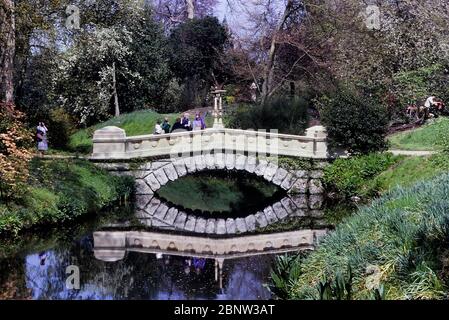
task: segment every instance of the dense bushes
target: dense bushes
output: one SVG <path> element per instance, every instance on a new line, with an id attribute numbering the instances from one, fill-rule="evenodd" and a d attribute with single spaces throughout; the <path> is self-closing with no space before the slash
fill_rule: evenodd
<path id="1" fill-rule="evenodd" d="M 31 162 L 29 185 L 28 192 L 14 202 L 7 205 L 0 204 L 0 233 L 17 233 L 21 230 L 36 225 L 61 222 L 71 220 L 84 214 L 97 211 L 111 204 L 121 198 L 130 195 L 133 189 L 133 179 L 128 177 L 115 177 L 100 169 L 86 161 L 80 160 L 61 160 L 47 161 L 35 159 Z"/>
<path id="2" fill-rule="evenodd" d="M 348 197 L 355 195 L 372 195 L 376 190 L 375 186 L 369 186 L 372 188 L 367 188 L 368 182 L 377 175 L 384 171 L 397 162 L 401 158 L 388 153 L 374 153 L 367 155 L 363 155 L 347 159 L 343 158 L 338 159 L 324 169 L 324 182 L 327 188 L 327 190 L 336 192 L 343 196 Z"/>
<path id="3" fill-rule="evenodd" d="M 239 105 L 228 113 L 225 118 L 226 126 L 230 128 L 247 129 L 278 129 L 280 133 L 297 134 L 303 134 L 308 122 L 307 110 L 309 106 L 309 102 L 303 98 L 299 97 L 292 98 L 286 97 L 274 97 L 262 105 Z"/>
<path id="4" fill-rule="evenodd" d="M 449 204 L 446 199 L 449 192 L 449 176 L 447 174 L 428 182 L 422 182 L 409 189 L 398 188 L 366 207 L 361 208 L 356 214 L 344 220 L 333 233 L 327 236 L 316 250 L 301 262 L 293 275 L 288 273 L 289 280 L 288 285 L 283 291 L 287 293 L 287 298 L 298 299 L 320 299 L 319 283 L 324 279 L 333 280 L 338 273 L 347 274 L 352 273 L 351 287 L 353 299 L 373 299 L 373 288 L 382 291 L 386 299 L 433 299 L 444 298 L 447 294 L 448 277 L 447 270 L 449 227 Z"/>
<path id="5" fill-rule="evenodd" d="M 330 146 L 334 148 L 342 148 L 353 154 L 362 154 L 377 151 L 381 151 L 387 149 L 387 144 L 385 140 L 388 128 L 388 116 L 385 108 L 371 100 L 370 98 L 358 96 L 347 89 L 341 88 L 330 97 L 326 97 L 321 100 L 320 112 L 322 121 L 328 132 Z"/>
<path id="6" fill-rule="evenodd" d="M 70 136 L 76 132 L 76 119 L 68 113 L 62 108 L 57 108 L 50 111 L 50 120 L 48 124 L 49 130 L 48 134 L 49 136 L 49 142 L 52 148 L 59 149 L 66 149 L 70 140 Z"/>

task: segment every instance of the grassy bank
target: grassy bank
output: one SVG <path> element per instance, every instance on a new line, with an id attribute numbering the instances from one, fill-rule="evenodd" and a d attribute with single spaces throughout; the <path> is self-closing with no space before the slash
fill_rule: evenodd
<path id="1" fill-rule="evenodd" d="M 122 115 L 91 127 L 79 131 L 70 137 L 69 148 L 73 152 L 90 153 L 92 146 L 92 138 L 95 130 L 108 126 L 118 126 L 126 131 L 127 136 L 144 135 L 153 133 L 157 120 L 162 120 L 167 116 L 172 126 L 176 118 L 181 115 L 177 113 L 167 114 L 160 114 L 154 111 L 148 110 L 143 110 Z M 210 127 L 212 124 L 213 120 L 209 114 L 206 118 L 206 124 Z M 195 115 L 191 115 L 192 119 Z"/>
<path id="2" fill-rule="evenodd" d="M 324 174 L 324 182 L 328 190 L 333 191 L 347 198 L 354 196 L 358 196 L 367 199 L 377 196 L 397 186 L 410 186 L 417 182 L 429 179 L 445 172 L 449 172 L 449 156 L 445 153 L 441 153 L 426 157 L 415 157 L 397 156 L 387 153 L 379 153 L 345 159 L 339 159 L 325 169 Z"/>
<path id="3" fill-rule="evenodd" d="M 388 139 L 392 149 L 410 150 L 439 150 L 442 148 L 441 141 L 449 138 L 449 118 L 445 117 L 441 117 L 433 122 L 415 130 L 405 132 L 401 132 L 390 136 Z"/>
<path id="4" fill-rule="evenodd" d="M 448 248 L 449 228 L 447 193 L 449 193 L 449 175 L 445 174 L 430 181 L 420 182 L 409 188 L 396 188 L 368 206 L 362 208 L 356 213 L 339 224 L 334 232 L 325 238 L 317 249 L 305 258 L 299 258 L 291 263 L 279 262 L 278 267 L 277 288 L 289 299 L 323 299 L 323 290 L 329 282 L 331 290 L 325 295 L 327 299 L 337 299 L 336 291 L 346 292 L 343 298 L 348 296 L 353 299 L 369 299 L 374 298 L 373 288 L 367 284 L 378 279 L 381 296 L 386 299 L 436 299 L 445 297 L 449 283 L 448 270 L 449 252 Z M 337 277 L 346 280 L 349 290 L 337 290 L 338 284 L 332 281 Z M 378 271 L 373 274 L 368 273 L 369 269 Z M 337 276 L 339 272 L 343 277 Z M 348 273 L 352 274 L 351 280 Z"/>
<path id="5" fill-rule="evenodd" d="M 9 234 L 16 234 L 22 230 L 36 226 L 58 223 L 72 220 L 80 216 L 100 210 L 129 195 L 133 188 L 133 179 L 116 177 L 84 160 L 48 160 L 34 159 L 30 164 L 30 179 L 27 191 L 16 202 L 0 203 L 0 235 Z"/>

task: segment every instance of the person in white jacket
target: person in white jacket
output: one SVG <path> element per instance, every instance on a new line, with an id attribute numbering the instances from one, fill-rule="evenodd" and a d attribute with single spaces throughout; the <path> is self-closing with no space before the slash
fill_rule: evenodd
<path id="1" fill-rule="evenodd" d="M 162 134 L 164 132 L 161 125 L 161 121 L 159 120 L 158 120 L 155 126 L 155 129 L 154 134 Z"/>

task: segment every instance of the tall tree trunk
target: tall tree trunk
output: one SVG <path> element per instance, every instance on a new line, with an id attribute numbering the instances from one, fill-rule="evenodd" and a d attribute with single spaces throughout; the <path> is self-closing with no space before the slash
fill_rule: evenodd
<path id="1" fill-rule="evenodd" d="M 283 16 L 276 27 L 271 40 L 270 50 L 269 50 L 267 63 L 265 64 L 264 77 L 264 81 L 262 87 L 261 102 L 264 103 L 269 96 L 271 92 L 273 84 L 274 73 L 276 56 L 277 50 L 277 38 L 279 34 L 291 13 L 293 8 L 293 0 L 289 0 L 286 5 Z"/>
<path id="2" fill-rule="evenodd" d="M 115 62 L 113 62 L 113 93 L 114 99 L 115 113 L 115 117 L 117 117 L 120 115 L 120 111 L 119 106 L 118 97 L 116 85 L 116 71 Z"/>
<path id="3" fill-rule="evenodd" d="M 195 11 L 194 0 L 186 0 L 187 12 L 188 19 L 191 20 L 194 18 Z"/>
<path id="4" fill-rule="evenodd" d="M 14 0 L 0 0 L 0 99 L 12 103 L 14 102 L 14 85 L 13 81 L 14 67 L 15 43 L 15 19 Z"/>

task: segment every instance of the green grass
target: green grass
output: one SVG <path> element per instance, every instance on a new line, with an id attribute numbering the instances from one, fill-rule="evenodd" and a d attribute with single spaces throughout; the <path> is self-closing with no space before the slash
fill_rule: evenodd
<path id="1" fill-rule="evenodd" d="M 396 188 L 367 206 L 360 208 L 357 213 L 345 219 L 337 226 L 335 231 L 324 238 L 317 249 L 305 258 L 296 260 L 282 277 L 288 281 L 281 281 L 276 277 L 276 283 L 281 283 L 283 295 L 291 299 L 320 299 L 319 283 L 329 279 L 335 279 L 337 273 L 348 275 L 350 269 L 353 275 L 351 285 L 352 299 L 373 299 L 374 291 L 366 286 L 366 282 L 369 277 L 366 272 L 368 266 L 374 266 L 379 269 L 380 281 L 379 285 L 384 288 L 384 299 L 442 299 L 446 297 L 449 283 L 449 278 L 446 270 L 449 240 L 449 203 L 446 198 L 449 191 L 449 173 L 425 182 L 420 182 L 409 188 Z"/>
<path id="2" fill-rule="evenodd" d="M 388 153 L 373 153 L 371 154 L 347 158 L 340 158 L 336 160 L 329 166 L 324 169 L 324 175 L 323 180 L 328 191 L 335 192 L 344 198 L 348 198 L 355 195 L 367 197 L 371 197 L 377 192 L 376 187 L 372 182 L 376 176 L 387 170 L 402 158 Z"/>
<path id="3" fill-rule="evenodd" d="M 161 198 L 185 209 L 194 210 L 198 210 L 204 213 L 238 215 L 245 216 L 249 214 L 265 208 L 280 191 L 278 187 L 273 184 L 268 183 L 258 177 L 249 175 L 237 174 L 233 172 L 223 173 L 198 173 L 194 175 L 184 177 L 168 184 L 159 190 L 158 194 Z"/>
<path id="4" fill-rule="evenodd" d="M 449 139 L 449 118 L 445 117 L 441 117 L 433 122 L 415 130 L 405 132 L 401 132 L 390 136 L 388 139 L 393 149 L 425 151 L 441 150 L 441 139 Z"/>
<path id="5" fill-rule="evenodd" d="M 363 203 L 367 203 L 372 199 L 378 197 L 396 187 L 407 187 L 419 182 L 428 180 L 445 173 L 449 173 L 449 154 L 442 152 L 428 157 L 400 156 L 394 156 L 388 153 L 378 154 L 373 154 L 345 159 L 339 159 L 329 166 L 325 168 L 324 175 L 324 182 L 328 191 L 334 194 L 339 203 L 336 207 L 326 208 L 326 221 L 330 222 L 336 225 L 344 218 L 351 215 L 355 210 L 355 205 L 347 200 L 353 196 L 361 197 Z"/>
<path id="6" fill-rule="evenodd" d="M 148 110 L 143 110 L 125 114 L 120 116 L 79 131 L 70 137 L 69 150 L 76 152 L 87 153 L 91 152 L 92 146 L 92 138 L 95 130 L 108 126 L 118 126 L 126 131 L 127 136 L 134 136 L 139 135 L 152 134 L 157 120 L 162 120 L 167 116 L 172 126 L 176 118 L 181 115 L 176 113 L 168 114 L 160 114 L 154 111 Z M 208 127 L 212 127 L 213 119 L 209 114 L 206 118 L 206 123 Z M 191 115 L 192 118 L 195 115 Z"/>
<path id="7" fill-rule="evenodd" d="M 445 172 L 449 172 L 449 154 L 442 152 L 434 155 L 425 157 L 403 156 L 394 156 L 388 153 L 364 155 L 347 159 L 338 159 L 324 170 L 324 182 L 329 191 L 334 191 L 346 198 L 356 195 L 369 199 L 379 195 L 397 186 L 409 186 L 417 182 L 429 179 Z"/>
<path id="8" fill-rule="evenodd" d="M 405 187 L 410 186 L 417 182 L 427 180 L 445 172 L 449 172 L 449 155 L 442 153 L 426 157 L 404 157 L 397 163 L 377 176 L 368 184 L 367 189 L 372 189 L 374 188 L 381 192 L 387 191 L 397 186 L 401 186 Z"/>
<path id="9" fill-rule="evenodd" d="M 33 159 L 30 165 L 30 179 L 26 191 L 14 202 L 0 203 L 0 234 L 18 234 L 21 230 L 36 226 L 58 223 L 71 220 L 88 213 L 96 212 L 129 195 L 132 191 L 134 182 L 131 178 L 124 178 L 113 176 L 85 160 L 51 160 Z"/>

